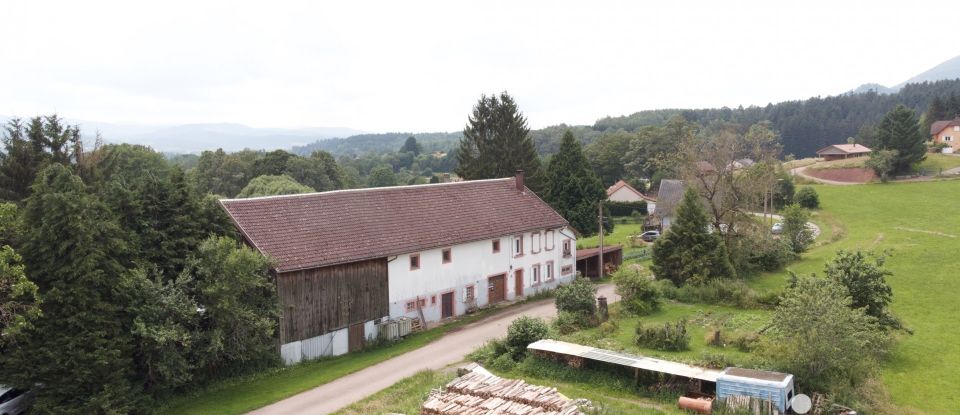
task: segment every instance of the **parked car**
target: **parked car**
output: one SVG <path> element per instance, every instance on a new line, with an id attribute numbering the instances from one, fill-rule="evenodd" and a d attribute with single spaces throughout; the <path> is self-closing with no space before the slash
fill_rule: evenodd
<path id="1" fill-rule="evenodd" d="M 0 414 L 7 415 L 18 415 L 25 414 L 34 401 L 35 390 L 14 389 L 0 384 Z"/>
<path id="2" fill-rule="evenodd" d="M 777 222 L 772 226 L 771 231 L 772 234 L 781 234 L 783 230 L 783 223 Z"/>
<path id="3" fill-rule="evenodd" d="M 655 241 L 660 236 L 660 232 L 659 231 L 651 230 L 652 231 L 647 231 L 641 234 L 640 237 L 643 241 L 650 242 Z"/>

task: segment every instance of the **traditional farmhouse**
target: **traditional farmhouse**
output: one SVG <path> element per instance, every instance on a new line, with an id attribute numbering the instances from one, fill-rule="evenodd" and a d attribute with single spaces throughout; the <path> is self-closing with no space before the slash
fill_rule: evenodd
<path id="1" fill-rule="evenodd" d="M 943 153 L 955 153 L 960 152 L 960 116 L 957 116 L 954 120 L 937 121 L 932 124 L 930 134 L 935 145 L 943 144 L 947 146 L 943 149 Z"/>
<path id="2" fill-rule="evenodd" d="M 512 178 L 398 187 L 346 190 L 307 194 L 225 200 L 220 201 L 248 244 L 273 259 L 275 277 L 282 313 L 279 336 L 281 357 L 288 363 L 361 349 L 368 337 L 376 336 L 379 322 L 402 317 L 417 318 L 429 323 L 460 315 L 474 308 L 523 297 L 574 279 L 576 236 L 566 220 L 525 186 L 522 172 Z"/>
<path id="3" fill-rule="evenodd" d="M 636 202 L 645 201 L 647 204 L 647 213 L 652 215 L 656 207 L 656 198 L 645 195 L 624 181 L 620 180 L 607 189 L 608 200 L 618 202 Z"/>
<path id="4" fill-rule="evenodd" d="M 859 144 L 835 144 L 819 149 L 816 153 L 818 157 L 822 158 L 826 161 L 830 161 L 864 156 L 868 155 L 872 150 L 869 148 Z"/>
<path id="5" fill-rule="evenodd" d="M 683 197 L 684 189 L 684 185 L 683 180 L 663 179 L 660 184 L 657 198 L 658 202 L 657 210 L 653 220 L 656 221 L 662 232 L 666 232 L 669 228 L 674 218 L 676 209 Z"/>

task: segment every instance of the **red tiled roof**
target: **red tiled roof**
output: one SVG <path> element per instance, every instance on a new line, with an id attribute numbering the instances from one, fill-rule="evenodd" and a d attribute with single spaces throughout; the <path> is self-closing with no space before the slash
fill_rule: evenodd
<path id="1" fill-rule="evenodd" d="M 629 190 L 636 194 L 643 199 L 651 201 L 655 201 L 657 199 L 654 197 L 648 196 L 637 190 L 626 182 L 622 180 L 620 180 L 611 186 L 607 189 L 607 193 L 608 197 L 612 195 L 617 191 L 625 187 Z"/>
<path id="2" fill-rule="evenodd" d="M 836 149 L 838 153 L 852 154 L 867 153 L 873 151 L 867 147 L 860 144 L 837 144 L 835 145 L 831 145 L 820 149 L 815 153 L 819 154 L 828 152 L 831 149 Z"/>
<path id="3" fill-rule="evenodd" d="M 514 178 L 424 185 L 336 191 L 306 194 L 257 198 L 221 200 L 222 205 L 249 242 L 262 252 L 275 260 L 278 273 L 408 253 L 546 228 L 559 228 L 569 223 L 528 188 L 523 192 L 516 190 Z"/>
<path id="4" fill-rule="evenodd" d="M 945 129 L 952 126 L 960 126 L 960 116 L 952 120 L 946 120 L 936 121 L 933 123 L 931 125 L 930 135 L 936 135 Z"/>

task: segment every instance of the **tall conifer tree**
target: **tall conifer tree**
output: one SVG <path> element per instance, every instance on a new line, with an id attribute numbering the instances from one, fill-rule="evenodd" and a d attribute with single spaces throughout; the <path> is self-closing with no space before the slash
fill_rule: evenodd
<path id="1" fill-rule="evenodd" d="M 124 243 L 117 237 L 118 230 L 103 205 L 87 193 L 84 184 L 64 166 L 54 163 L 42 170 L 32 188 L 32 196 L 27 199 L 24 211 L 24 230 L 22 250 L 29 275 L 36 283 L 43 298 L 42 315 L 17 346 L 0 357 L 0 375 L 7 382 L 20 387 L 32 387 L 35 382 L 45 385 L 39 391 L 34 409 L 40 413 L 84 414 L 93 413 L 133 413 L 142 395 L 142 388 L 135 383 L 129 321 L 123 310 L 125 295 L 120 287 L 129 270 L 115 259 L 123 257 Z"/>
<path id="2" fill-rule="evenodd" d="M 887 113 L 879 125 L 877 133 L 877 143 L 879 147 L 874 150 L 896 150 L 897 154 L 894 163 L 894 172 L 908 172 L 912 166 L 924 160 L 927 149 L 925 143 L 925 137 L 921 132 L 914 111 L 902 105 L 898 105 L 895 109 Z"/>
<path id="3" fill-rule="evenodd" d="M 581 146 L 574 137 L 571 131 L 567 130 L 563 136 L 558 154 L 552 157 L 547 168 L 543 194 L 544 198 L 559 213 L 570 222 L 573 227 L 586 236 L 595 234 L 598 230 L 598 210 L 597 205 L 606 198 L 606 192 L 599 178 L 592 169 L 582 151 Z"/>
<path id="4" fill-rule="evenodd" d="M 540 162 L 525 118 L 511 96 L 504 92 L 499 95 L 488 96 L 483 95 L 474 107 L 464 131 L 464 136 L 460 143 L 457 155 L 459 165 L 456 170 L 457 174 L 468 180 L 510 177 L 519 169 L 525 170 L 525 184 L 534 191 L 540 191 L 542 182 Z"/>
<path id="5" fill-rule="evenodd" d="M 685 192 L 683 198 L 676 211 L 676 218 L 666 233 L 655 242 L 652 253 L 653 263 L 651 269 L 658 278 L 669 279 L 679 286 L 688 283 L 703 283 L 716 278 L 726 278 L 735 276 L 735 271 L 729 259 L 724 241 L 718 234 L 707 232 L 710 224 L 700 199 L 695 189 L 689 187 Z"/>

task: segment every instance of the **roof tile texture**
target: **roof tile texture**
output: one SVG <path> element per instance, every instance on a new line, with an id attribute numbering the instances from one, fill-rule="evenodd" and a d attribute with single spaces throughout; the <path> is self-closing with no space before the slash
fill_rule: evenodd
<path id="1" fill-rule="evenodd" d="M 351 190 L 259 198 L 222 200 L 221 204 L 247 239 L 259 250 L 275 260 L 277 273 L 403 254 L 514 234 L 537 229 L 562 227 L 568 224 L 566 220 L 527 188 L 524 192 L 517 191 L 514 178 L 440 184 Z"/>

